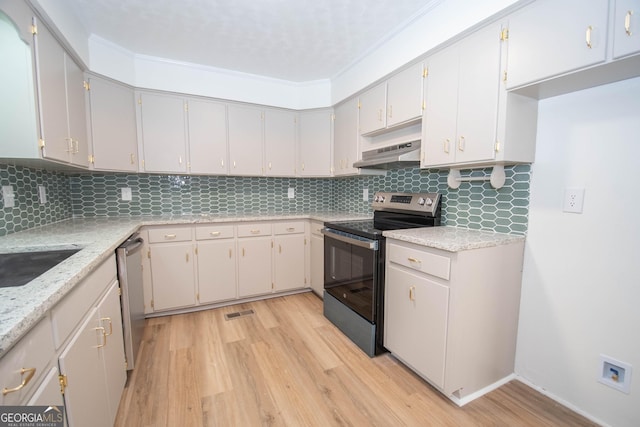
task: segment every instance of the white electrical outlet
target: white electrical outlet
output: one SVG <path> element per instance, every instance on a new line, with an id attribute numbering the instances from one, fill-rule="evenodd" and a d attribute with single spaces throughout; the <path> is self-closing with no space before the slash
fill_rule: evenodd
<path id="1" fill-rule="evenodd" d="M 6 186 L 2 186 L 2 190 L 3 202 L 5 208 L 11 208 L 15 206 L 15 195 L 13 191 L 13 187 L 10 185 L 4 185 Z"/>
<path id="2" fill-rule="evenodd" d="M 363 201 L 368 201 L 369 199 L 369 192 L 367 188 L 364 188 L 363 191 Z"/>
<path id="3" fill-rule="evenodd" d="M 563 211 L 571 213 L 583 213 L 583 207 L 585 188 L 566 188 L 564 194 Z"/>
<path id="4" fill-rule="evenodd" d="M 124 201 L 131 201 L 132 199 L 132 192 L 131 188 L 125 187 L 126 188 L 121 188 L 121 199 Z"/>
<path id="5" fill-rule="evenodd" d="M 288 187 L 288 198 L 291 199 L 295 197 L 295 189 L 290 187 L 289 189 Z"/>
<path id="6" fill-rule="evenodd" d="M 47 204 L 46 187 L 43 185 L 38 185 L 37 187 L 38 199 L 40 204 Z"/>

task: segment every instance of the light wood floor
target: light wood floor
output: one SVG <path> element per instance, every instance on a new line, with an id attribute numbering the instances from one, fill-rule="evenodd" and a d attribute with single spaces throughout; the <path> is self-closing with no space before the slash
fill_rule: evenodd
<path id="1" fill-rule="evenodd" d="M 116 425 L 123 426 L 394 426 L 588 426 L 593 424 L 517 381 L 508 384 L 459 409 L 389 354 L 370 359 L 354 345 L 322 315 L 322 301 L 311 292 L 195 313 L 148 319 L 139 358 L 121 400 Z M 225 321 L 224 314 L 253 308 L 255 314 Z"/>

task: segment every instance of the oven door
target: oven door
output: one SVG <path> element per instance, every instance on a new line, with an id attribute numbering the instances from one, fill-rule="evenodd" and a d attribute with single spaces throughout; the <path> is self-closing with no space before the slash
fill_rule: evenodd
<path id="1" fill-rule="evenodd" d="M 378 241 L 363 238 L 327 228 L 322 229 L 324 236 L 324 290 L 330 294 L 370 322 L 375 323 L 376 298 L 379 255 Z"/>

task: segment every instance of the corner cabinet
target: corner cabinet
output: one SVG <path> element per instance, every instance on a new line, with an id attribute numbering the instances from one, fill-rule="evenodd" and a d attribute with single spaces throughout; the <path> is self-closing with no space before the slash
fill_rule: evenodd
<path id="1" fill-rule="evenodd" d="M 326 177 L 331 176 L 331 172 L 333 160 L 332 155 L 333 140 L 332 136 L 333 126 L 333 115 L 332 110 L 321 110 L 323 111 L 302 112 L 299 116 L 298 161 L 297 172 L 299 176 L 306 177 Z"/>
<path id="2" fill-rule="evenodd" d="M 88 150 L 88 138 L 86 114 L 86 92 L 88 85 L 84 78 L 83 72 L 44 25 L 38 25 L 34 35 L 34 43 L 36 54 L 36 74 L 40 116 L 40 136 L 43 158 L 72 164 L 76 166 L 88 167 L 89 163 Z"/>
<path id="3" fill-rule="evenodd" d="M 387 238 L 385 301 L 384 345 L 391 353 L 456 403 L 463 404 L 476 397 L 481 390 L 485 392 L 513 374 L 514 366 L 524 245 L 523 241 L 491 247 L 450 252 Z"/>
<path id="4" fill-rule="evenodd" d="M 335 107 L 334 132 L 334 141 L 333 172 L 334 176 L 351 175 L 358 174 L 358 169 L 353 167 L 353 163 L 358 159 L 359 145 L 358 122 L 358 98 L 353 98 Z"/>
<path id="5" fill-rule="evenodd" d="M 133 89 L 122 84 L 94 76 L 89 76 L 89 86 L 91 137 L 91 154 L 90 158 L 93 169 L 98 170 L 136 172 L 138 168 L 137 139 L 137 131 L 135 117 L 135 97 Z"/>

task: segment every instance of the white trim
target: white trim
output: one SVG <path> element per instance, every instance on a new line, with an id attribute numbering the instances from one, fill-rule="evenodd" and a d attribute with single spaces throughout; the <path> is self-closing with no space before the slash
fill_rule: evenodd
<path id="1" fill-rule="evenodd" d="M 447 397 L 460 407 L 461 407 L 474 400 L 490 392 L 495 390 L 513 380 L 517 378 L 515 374 L 511 374 L 481 389 L 462 398 L 458 398 L 452 395 Z"/>
<path id="2" fill-rule="evenodd" d="M 542 387 L 535 384 L 524 378 L 519 375 L 515 374 L 515 379 L 519 381 L 529 387 L 537 391 L 561 405 L 582 416 L 586 418 L 595 423 L 604 427 L 612 427 L 612 426 L 586 412 L 580 408 L 548 391 Z"/>

